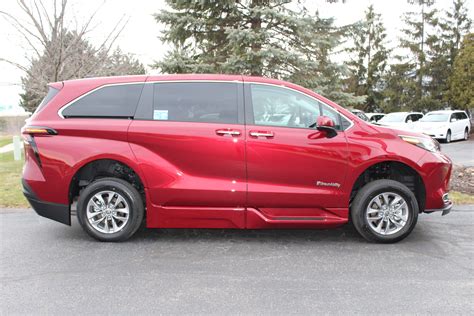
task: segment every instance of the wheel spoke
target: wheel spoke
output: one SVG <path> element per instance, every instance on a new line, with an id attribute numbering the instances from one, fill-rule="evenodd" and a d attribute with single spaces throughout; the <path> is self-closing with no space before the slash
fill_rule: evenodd
<path id="1" fill-rule="evenodd" d="M 114 217 L 114 218 L 119 220 L 122 221 L 126 221 L 127 219 L 127 217 L 118 216 L 116 215 L 111 216 Z"/>
<path id="2" fill-rule="evenodd" d="M 93 220 L 90 222 L 95 225 L 96 225 L 103 221 L 106 217 L 104 216 L 99 219 L 95 220 Z"/>
<path id="3" fill-rule="evenodd" d="M 114 217 L 111 218 L 111 219 L 113 230 L 114 232 L 118 230 L 118 228 Z"/>
<path id="4" fill-rule="evenodd" d="M 381 211 L 378 209 L 374 209 L 369 207 L 368 211 L 366 212 L 369 214 L 379 213 Z"/>
<path id="5" fill-rule="evenodd" d="M 386 235 L 389 231 L 390 227 L 390 220 L 388 217 L 385 222 L 386 222 L 386 225 L 384 231 Z"/>
<path id="6" fill-rule="evenodd" d="M 382 226 L 383 224 L 383 220 L 381 219 L 376 227 L 376 231 L 379 233 L 381 233 Z"/>
<path id="7" fill-rule="evenodd" d="M 102 214 L 102 213 L 101 211 L 97 211 L 95 212 L 89 212 L 88 215 L 88 219 L 90 219 L 100 214 Z"/>
<path id="8" fill-rule="evenodd" d="M 107 217 L 104 223 L 104 229 L 107 231 L 105 232 L 109 232 L 109 227 L 108 220 Z"/>
<path id="9" fill-rule="evenodd" d="M 107 204 L 110 205 L 111 203 L 111 202 L 116 194 L 115 192 L 110 192 L 107 197 Z"/>
<path id="10" fill-rule="evenodd" d="M 396 204 L 402 200 L 403 199 L 399 196 L 397 196 L 390 202 L 390 206 L 398 205 Z"/>
<path id="11" fill-rule="evenodd" d="M 94 197 L 98 199 L 101 204 L 99 205 L 104 206 L 106 205 L 106 204 L 102 196 L 102 193 L 98 193 L 100 194 L 96 194 Z"/>
<path id="12" fill-rule="evenodd" d="M 123 200 L 124 199 L 120 196 L 117 196 L 117 197 L 114 203 L 114 207 L 117 208 L 117 207 Z"/>

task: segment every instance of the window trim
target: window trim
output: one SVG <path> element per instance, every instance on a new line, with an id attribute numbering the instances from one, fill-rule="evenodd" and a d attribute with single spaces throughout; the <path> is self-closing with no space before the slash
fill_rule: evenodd
<path id="1" fill-rule="evenodd" d="M 114 83 L 101 85 L 77 97 L 60 108 L 57 112 L 58 116 L 62 118 L 62 119 L 83 118 L 99 118 L 110 119 L 110 117 L 90 116 L 80 116 L 67 118 L 63 115 L 63 111 L 76 102 L 89 95 L 103 88 L 113 86 L 132 85 L 137 84 L 144 85 L 147 83 L 143 82 L 127 82 L 125 83 Z M 127 117 L 114 117 L 112 118 L 121 119 L 127 119 Z M 140 92 L 140 96 L 138 100 L 137 107 L 140 100 L 141 94 Z M 142 91 L 143 93 L 143 88 Z M 136 113 L 136 108 L 135 111 Z"/>
<path id="2" fill-rule="evenodd" d="M 337 109 L 323 101 L 311 95 L 302 92 L 292 88 L 282 85 L 267 83 L 248 81 L 244 81 L 245 103 L 245 125 L 266 126 L 280 128 L 303 129 L 310 130 L 314 130 L 314 128 L 304 127 L 297 127 L 266 125 L 256 125 L 253 115 L 253 105 L 251 95 L 251 90 L 250 85 L 253 84 L 272 86 L 281 88 L 293 91 L 315 100 L 321 104 L 326 106 L 330 108 L 350 122 L 350 125 L 345 129 L 338 130 L 338 132 L 346 132 L 355 125 L 353 121 L 346 116 Z M 340 126 L 343 127 L 342 121 L 340 117 Z M 320 106 L 320 113 L 322 112 Z M 251 118 L 251 122 L 250 123 L 249 118 Z"/>

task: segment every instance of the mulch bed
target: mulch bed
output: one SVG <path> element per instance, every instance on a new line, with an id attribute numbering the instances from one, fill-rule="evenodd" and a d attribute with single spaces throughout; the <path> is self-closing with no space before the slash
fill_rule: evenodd
<path id="1" fill-rule="evenodd" d="M 474 195 L 474 167 L 468 167 L 454 166 L 451 178 L 450 185 L 450 190 L 451 190 Z"/>

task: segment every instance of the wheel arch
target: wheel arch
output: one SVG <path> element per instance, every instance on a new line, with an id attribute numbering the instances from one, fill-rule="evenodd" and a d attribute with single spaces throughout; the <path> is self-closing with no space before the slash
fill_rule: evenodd
<path id="1" fill-rule="evenodd" d="M 420 213 L 424 210 L 426 202 L 426 186 L 420 173 L 412 166 L 404 162 L 397 160 L 384 160 L 382 161 L 378 161 L 372 162 L 364 167 L 352 183 L 349 204 L 351 204 L 359 189 L 360 189 L 365 185 L 373 181 L 381 179 L 388 179 L 400 182 L 405 185 L 414 193 L 417 200 Z"/>
<path id="2" fill-rule="evenodd" d="M 82 162 L 76 166 L 74 174 L 69 182 L 69 188 L 68 193 L 69 203 L 71 204 L 74 200 L 87 185 L 96 179 L 106 177 L 114 177 L 122 179 L 133 185 L 141 194 L 144 202 L 146 201 L 145 186 L 146 188 L 145 178 L 140 174 L 138 166 L 125 159 L 121 159 L 120 157 L 106 157 L 102 156 L 98 157 L 92 158 Z"/>

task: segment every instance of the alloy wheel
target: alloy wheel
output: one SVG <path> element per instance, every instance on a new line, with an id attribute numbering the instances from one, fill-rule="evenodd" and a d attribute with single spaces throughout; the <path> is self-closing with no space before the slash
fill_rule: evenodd
<path id="1" fill-rule="evenodd" d="M 379 234 L 384 235 L 392 235 L 400 231 L 407 223 L 409 215 L 410 209 L 405 199 L 397 193 L 391 192 L 384 192 L 374 197 L 369 203 L 366 210 L 366 218 L 369 225 L 370 229 Z"/>
<path id="2" fill-rule="evenodd" d="M 129 220 L 130 208 L 125 198 L 117 192 L 113 191 L 100 191 L 91 197 L 87 205 L 87 211 L 86 213 L 89 224 L 96 230 L 102 233 L 108 234 L 115 233 L 123 229 Z"/>

